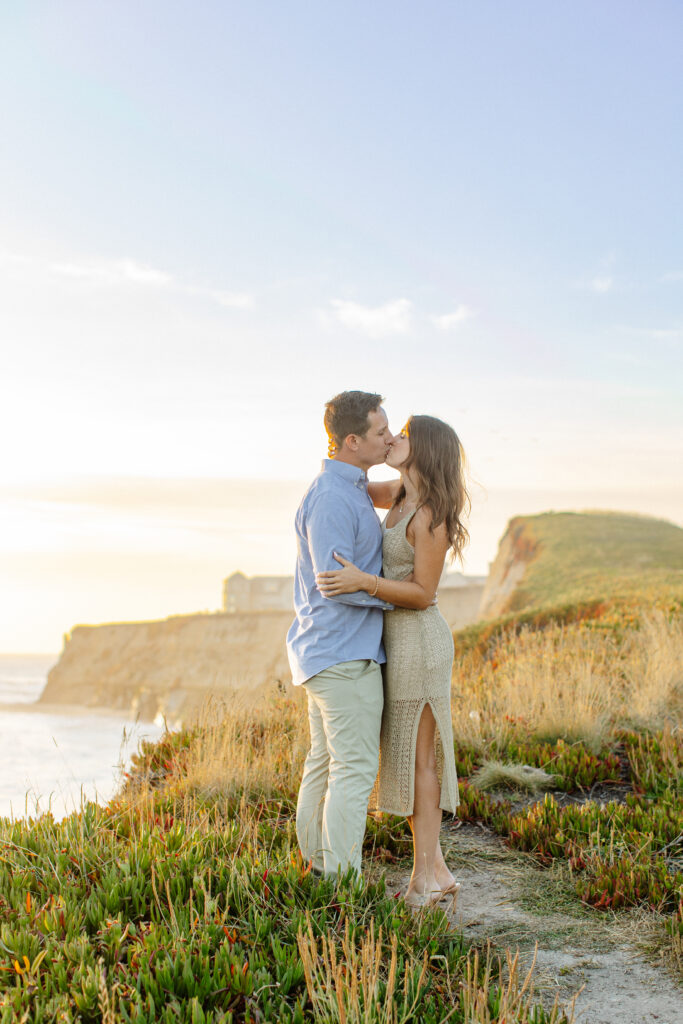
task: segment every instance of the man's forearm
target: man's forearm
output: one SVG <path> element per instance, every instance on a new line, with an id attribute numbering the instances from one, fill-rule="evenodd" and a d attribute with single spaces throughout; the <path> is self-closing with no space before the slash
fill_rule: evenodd
<path id="1" fill-rule="evenodd" d="M 335 595 L 329 595 L 323 594 L 326 599 L 353 606 L 365 608 L 378 608 L 384 610 L 393 610 L 394 605 L 378 597 L 377 595 L 371 596 L 364 591 L 356 591 L 358 592 Z"/>

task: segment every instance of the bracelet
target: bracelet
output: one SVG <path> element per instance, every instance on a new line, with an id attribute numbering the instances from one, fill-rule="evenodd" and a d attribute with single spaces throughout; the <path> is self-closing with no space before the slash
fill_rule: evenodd
<path id="1" fill-rule="evenodd" d="M 377 595 L 379 584 L 379 577 L 376 573 L 375 576 L 375 587 L 373 591 L 371 592 L 369 596 L 373 597 Z"/>

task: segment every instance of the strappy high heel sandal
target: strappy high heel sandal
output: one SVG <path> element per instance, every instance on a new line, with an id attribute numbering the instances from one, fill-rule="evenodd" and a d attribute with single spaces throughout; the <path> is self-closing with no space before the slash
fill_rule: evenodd
<path id="1" fill-rule="evenodd" d="M 403 897 L 404 901 L 411 909 L 418 910 L 423 908 L 436 906 L 445 900 L 451 899 L 451 911 L 455 910 L 457 903 L 458 892 L 461 884 L 456 882 L 444 889 L 438 890 L 431 890 L 425 893 L 417 893 L 405 894 Z"/>
<path id="2" fill-rule="evenodd" d="M 419 910 L 429 906 L 433 906 L 435 902 L 434 898 L 436 895 L 438 903 L 438 892 L 430 892 L 424 893 L 407 893 L 403 895 L 403 900 L 407 906 L 414 910 Z"/>
<path id="3" fill-rule="evenodd" d="M 454 882 L 439 892 L 437 902 L 443 902 L 447 900 L 451 900 L 450 912 L 456 912 L 458 896 L 461 885 L 459 882 Z"/>

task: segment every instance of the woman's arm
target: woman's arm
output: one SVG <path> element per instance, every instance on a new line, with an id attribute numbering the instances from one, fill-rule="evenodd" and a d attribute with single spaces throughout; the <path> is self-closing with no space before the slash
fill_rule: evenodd
<path id="1" fill-rule="evenodd" d="M 313 566 L 316 572 L 327 568 L 332 569 L 341 552 L 352 558 L 356 548 L 354 508 L 337 492 L 332 492 L 328 490 L 315 496 L 309 503 L 305 517 L 305 536 Z M 373 607 L 385 610 L 390 609 L 391 605 L 375 596 L 370 596 L 362 592 L 341 592 L 333 594 L 322 594 L 331 600 L 347 605 L 365 608 Z"/>
<path id="2" fill-rule="evenodd" d="M 368 482 L 368 492 L 374 507 L 387 509 L 391 508 L 397 495 L 401 485 L 400 478 L 396 480 L 390 481 Z"/>
<path id="3" fill-rule="evenodd" d="M 344 568 L 335 571 L 318 573 L 317 580 L 320 591 L 329 596 L 362 590 L 398 607 L 423 610 L 433 604 L 449 544 L 445 525 L 442 524 L 430 533 L 431 512 L 422 507 L 413 518 L 415 549 L 414 571 L 410 580 L 394 581 L 363 572 L 342 557 L 334 555 Z"/>

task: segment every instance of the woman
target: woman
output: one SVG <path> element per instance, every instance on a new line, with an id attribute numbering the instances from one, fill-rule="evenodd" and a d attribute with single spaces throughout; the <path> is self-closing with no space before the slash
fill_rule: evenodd
<path id="1" fill-rule="evenodd" d="M 412 416 L 403 431 L 396 436 L 386 462 L 401 473 L 400 481 L 369 484 L 369 492 L 375 506 L 390 509 L 383 525 L 383 578 L 365 573 L 340 556 L 344 569 L 318 574 L 320 590 L 330 596 L 363 590 L 397 606 L 384 616 L 384 640 L 387 658 L 376 806 L 387 812 L 407 816 L 413 837 L 414 864 L 405 899 L 412 907 L 437 902 L 451 893 L 454 901 L 459 887 L 444 860 L 439 839 L 442 811 L 455 812 L 458 800 L 450 705 L 453 646 L 451 630 L 436 606 L 437 588 L 448 549 L 459 557 L 469 536 L 461 520 L 469 501 L 464 481 L 462 449 L 458 437 L 449 425 L 431 416 Z"/>

